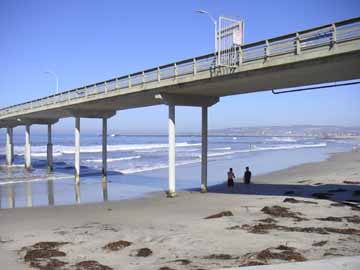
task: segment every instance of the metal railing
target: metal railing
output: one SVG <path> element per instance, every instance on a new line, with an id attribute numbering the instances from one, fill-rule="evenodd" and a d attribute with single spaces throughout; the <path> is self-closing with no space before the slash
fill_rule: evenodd
<path id="1" fill-rule="evenodd" d="M 183 76 L 194 75 L 211 70 L 216 70 L 216 60 L 214 54 L 210 54 L 201 56 L 131 74 L 96 83 L 24 103 L 4 108 L 0 110 L 0 116 L 20 112 L 24 112 L 50 105 L 61 105 L 79 99 L 84 99 L 85 102 L 88 97 L 98 95 L 103 95 L 115 91 L 119 91 L 137 86 L 171 79 L 175 80 Z M 271 57 L 289 54 L 300 54 L 305 51 L 311 50 L 318 47 L 325 46 L 333 47 L 338 43 L 360 38 L 360 17 L 359 17 L 327 25 L 278 37 L 240 46 L 233 50 L 233 55 L 226 57 L 232 57 L 236 59 L 236 66 L 240 66 L 261 59 L 267 59 Z"/>

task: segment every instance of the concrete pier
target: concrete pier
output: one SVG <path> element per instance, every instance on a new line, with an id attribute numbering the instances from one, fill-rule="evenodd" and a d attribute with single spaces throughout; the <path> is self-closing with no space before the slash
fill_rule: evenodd
<path id="1" fill-rule="evenodd" d="M 175 105 L 170 105 L 168 106 L 169 110 L 168 124 L 169 148 L 169 185 L 168 196 L 171 197 L 175 196 L 175 181 L 176 151 L 176 140 L 175 119 Z"/>
<path id="2" fill-rule="evenodd" d="M 7 166 L 11 166 L 13 164 L 14 156 L 13 138 L 13 129 L 12 127 L 8 127 L 7 129 L 6 140 L 6 164 Z"/>
<path id="3" fill-rule="evenodd" d="M 106 180 L 107 176 L 107 118 L 102 118 L 102 170 L 103 180 Z"/>
<path id="4" fill-rule="evenodd" d="M 30 133 L 30 125 L 26 125 L 25 128 L 25 151 L 24 155 L 25 161 L 25 167 L 26 169 L 30 169 L 31 167 L 31 150 Z"/>
<path id="5" fill-rule="evenodd" d="M 202 107 L 202 142 L 201 163 L 201 192 L 207 192 L 207 168 L 208 148 L 208 108 L 206 107 Z"/>
<path id="6" fill-rule="evenodd" d="M 50 124 L 48 124 L 48 135 L 47 152 L 47 162 L 48 170 L 49 172 L 53 171 L 53 153 L 52 136 L 52 125 Z"/>
<path id="7" fill-rule="evenodd" d="M 75 182 L 78 184 L 80 180 L 80 117 L 76 117 L 75 120 Z"/>

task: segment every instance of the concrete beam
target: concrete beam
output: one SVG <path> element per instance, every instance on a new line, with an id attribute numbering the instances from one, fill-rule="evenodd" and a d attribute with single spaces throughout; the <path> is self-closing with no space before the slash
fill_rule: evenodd
<path id="1" fill-rule="evenodd" d="M 16 120 L 17 125 L 15 126 L 28 125 L 51 125 L 56 123 L 60 120 L 58 118 L 54 119 L 36 118 L 31 118 L 21 117 Z"/>
<path id="2" fill-rule="evenodd" d="M 219 97 L 210 96 L 194 95 L 174 94 L 164 93 L 160 93 L 155 95 L 155 99 L 161 100 L 163 104 L 169 105 L 184 106 L 190 106 L 207 107 L 211 106 L 219 102 Z"/>
<path id="3" fill-rule="evenodd" d="M 18 122 L 19 121 L 13 120 L 0 120 L 0 128 L 9 128 L 7 127 L 13 128 L 19 125 Z"/>
<path id="4" fill-rule="evenodd" d="M 109 118 L 115 115 L 116 113 L 116 111 L 112 110 L 99 110 L 95 108 L 93 109 L 67 109 L 66 111 L 71 115 L 78 118 Z"/>

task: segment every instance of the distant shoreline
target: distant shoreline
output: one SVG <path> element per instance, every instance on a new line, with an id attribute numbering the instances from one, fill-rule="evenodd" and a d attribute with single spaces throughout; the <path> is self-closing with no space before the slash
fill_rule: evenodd
<path id="1" fill-rule="evenodd" d="M 275 137 L 283 137 L 306 138 L 327 139 L 356 139 L 360 140 L 360 135 L 358 136 L 335 136 L 323 137 L 319 136 L 299 135 L 253 135 L 249 134 L 249 135 L 238 134 L 234 133 L 235 134 L 229 133 L 224 134 L 218 133 L 220 134 L 208 134 L 208 137 L 264 137 L 268 138 Z M 109 134 L 108 137 L 136 137 L 140 136 L 149 137 L 166 137 L 169 135 L 167 134 L 135 134 L 137 133 L 131 134 L 120 134 L 112 133 L 114 134 Z M 178 137 L 198 137 L 202 135 L 199 133 L 182 133 L 175 135 Z M 100 134 L 98 134 L 98 136 L 103 136 Z"/>

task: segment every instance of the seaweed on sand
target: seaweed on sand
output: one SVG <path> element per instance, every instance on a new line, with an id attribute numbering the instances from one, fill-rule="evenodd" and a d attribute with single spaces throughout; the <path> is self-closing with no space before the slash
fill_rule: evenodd
<path id="1" fill-rule="evenodd" d="M 32 268 L 36 268 L 38 269 L 45 270 L 62 269 L 63 266 L 67 264 L 67 263 L 54 258 L 52 257 L 65 257 L 66 253 L 57 249 L 63 245 L 68 244 L 68 242 L 56 242 L 46 241 L 44 242 L 38 242 L 33 245 L 21 248 L 21 251 L 25 251 L 24 262 L 29 263 Z"/>
<path id="2" fill-rule="evenodd" d="M 288 232 L 296 232 L 311 233 L 315 233 L 325 235 L 325 234 L 334 233 L 352 235 L 360 235 L 360 231 L 359 229 L 349 228 L 344 228 L 322 227 L 292 227 L 284 226 L 273 224 L 268 224 L 258 223 L 260 224 L 250 225 L 246 224 L 241 227 L 242 229 L 246 230 L 251 233 L 260 234 L 268 233 L 271 230 L 276 230 Z"/>
<path id="3" fill-rule="evenodd" d="M 75 269 L 78 270 L 112 270 L 114 269 L 108 266 L 104 265 L 103 265 L 98 262 L 94 260 L 89 260 L 85 261 L 82 261 L 75 264 Z"/>
<path id="4" fill-rule="evenodd" d="M 259 252 L 249 253 L 244 256 L 241 266 L 257 265 L 261 265 L 268 264 L 273 260 L 295 261 L 299 262 L 304 261 L 306 261 L 306 259 L 300 252 L 296 251 L 296 249 L 295 248 L 283 245 L 281 245 L 277 247 L 272 247 L 262 250 Z"/>
<path id="5" fill-rule="evenodd" d="M 133 244 L 132 243 L 132 242 L 127 241 L 123 240 L 118 240 L 120 241 L 112 242 L 111 242 L 107 244 L 103 247 L 103 249 L 111 251 L 117 251 L 125 248 Z"/>
<path id="6" fill-rule="evenodd" d="M 226 216 L 233 216 L 233 213 L 230 211 L 222 211 L 222 212 L 212 215 L 205 217 L 205 219 L 209 219 L 220 218 Z"/>
<path id="7" fill-rule="evenodd" d="M 266 214 L 276 217 L 287 217 L 295 219 L 296 221 L 300 221 L 307 220 L 307 219 L 300 217 L 301 213 L 297 212 L 293 212 L 289 210 L 289 208 L 279 206 L 275 205 L 270 207 L 268 206 L 264 207 L 261 211 Z"/>
<path id="8" fill-rule="evenodd" d="M 288 203 L 298 203 L 313 204 L 318 204 L 317 202 L 309 201 L 302 200 L 298 200 L 294 198 L 285 198 L 283 201 L 283 202 Z"/>

